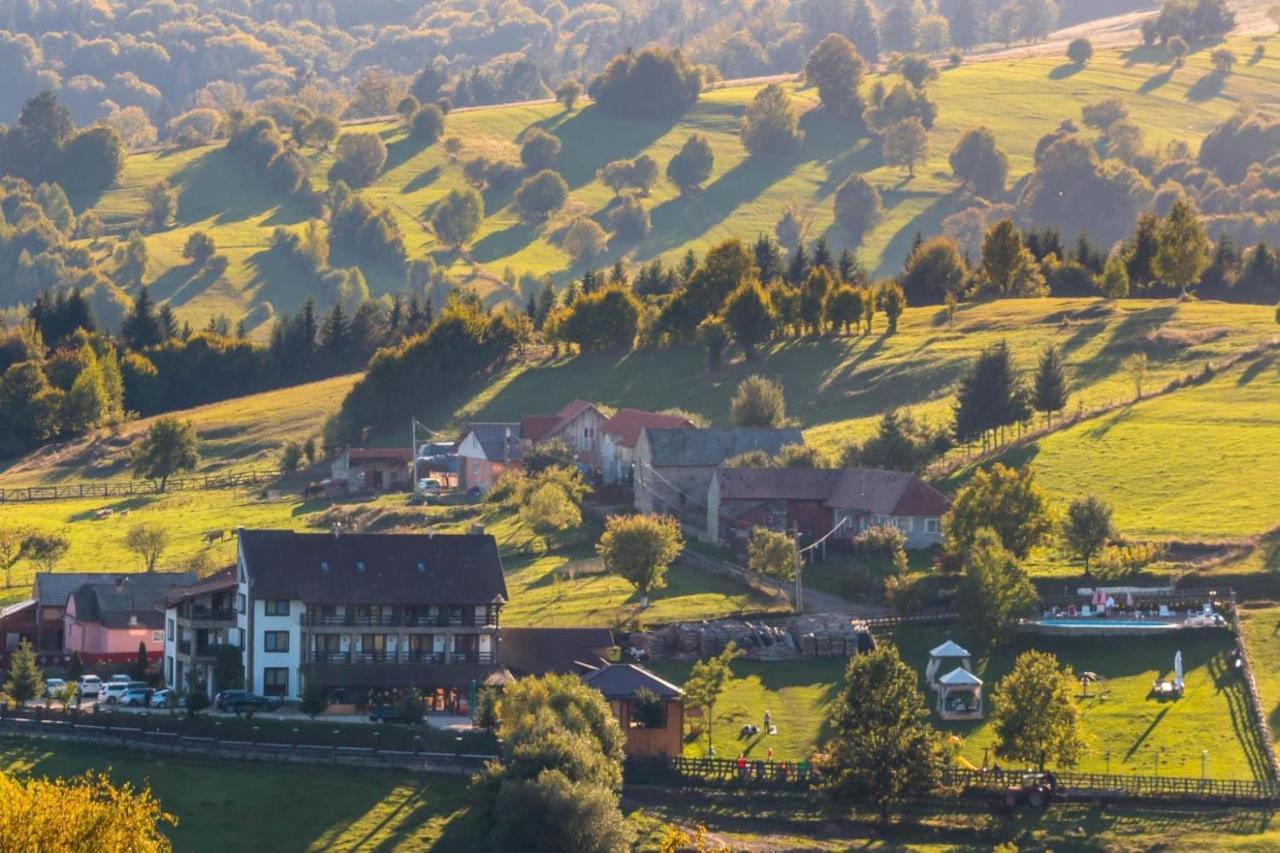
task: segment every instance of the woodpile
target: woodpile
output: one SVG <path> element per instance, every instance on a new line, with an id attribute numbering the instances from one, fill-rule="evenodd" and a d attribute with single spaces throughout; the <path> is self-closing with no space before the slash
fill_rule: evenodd
<path id="1" fill-rule="evenodd" d="M 807 614 L 794 618 L 790 627 L 792 639 L 803 657 L 849 657 L 863 651 L 873 650 L 875 646 L 874 639 L 865 624 L 841 614 Z"/>
<path id="2" fill-rule="evenodd" d="M 846 657 L 874 648 L 874 641 L 865 625 L 840 614 L 799 615 L 780 624 L 726 619 L 673 624 L 631 634 L 628 644 L 631 649 L 649 659 L 704 659 L 718 654 L 732 641 L 748 660 L 784 660 L 808 657 Z"/>

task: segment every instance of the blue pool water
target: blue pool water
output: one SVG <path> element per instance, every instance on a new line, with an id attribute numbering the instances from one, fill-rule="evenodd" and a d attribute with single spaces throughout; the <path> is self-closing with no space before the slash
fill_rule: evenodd
<path id="1" fill-rule="evenodd" d="M 1072 628 L 1086 628 L 1092 630 L 1167 630 L 1179 627 L 1179 623 L 1165 620 L 1117 620 L 1085 617 L 1087 618 L 1053 618 L 1037 620 L 1034 624 L 1045 627 Z"/>

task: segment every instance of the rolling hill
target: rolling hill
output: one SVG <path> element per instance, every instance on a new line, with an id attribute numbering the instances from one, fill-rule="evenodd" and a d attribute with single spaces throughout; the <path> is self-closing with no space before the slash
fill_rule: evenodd
<path id="1" fill-rule="evenodd" d="M 897 271 L 916 233 L 932 234 L 963 201 L 946 159 L 958 136 L 977 123 L 989 126 L 1009 155 L 1013 182 L 1032 169 L 1035 142 L 1066 118 L 1079 119 L 1081 106 L 1108 97 L 1121 97 L 1145 132 L 1146 146 L 1162 146 L 1175 138 L 1196 145 L 1209 129 L 1241 107 L 1275 105 L 1280 91 L 1280 58 L 1269 56 L 1225 76 L 1212 72 L 1207 49 L 1193 54 L 1184 67 L 1173 69 L 1162 49 L 1105 49 L 1083 70 L 1054 55 L 1009 55 L 946 69 L 929 90 L 940 107 L 927 163 L 912 180 L 882 163 L 878 143 L 816 109 L 816 92 L 787 83 L 806 136 L 800 153 L 787 162 L 749 162 L 736 132 L 744 109 L 761 84 L 730 86 L 705 92 L 697 105 L 677 121 L 618 121 L 589 106 L 565 113 L 557 103 L 536 103 L 457 111 L 448 117 L 445 135 L 462 143 L 457 159 L 446 154 L 443 143 L 423 148 L 393 122 L 368 125 L 385 139 L 390 153 L 383 173 L 366 193 L 390 209 L 402 227 L 411 258 L 430 254 L 457 278 L 471 280 L 486 298 L 518 297 L 503 272 L 566 275 L 578 272 L 553 238 L 572 216 L 603 217 L 612 195 L 594 176 L 610 160 L 649 154 L 663 166 L 692 132 L 707 134 L 715 154 L 715 169 L 703 192 L 684 199 L 663 179 L 647 201 L 654 228 L 640 244 L 625 249 L 628 262 L 677 257 L 687 249 L 703 250 L 724 237 L 770 232 L 788 204 L 812 212 L 811 237 L 825 235 L 838 251 L 849 241 L 832 222 L 832 195 L 848 176 L 860 172 L 881 189 L 887 213 L 859 250 L 865 266 L 882 274 Z M 182 151 L 166 150 L 130 156 L 121 183 L 98 199 L 95 206 L 114 238 L 125 235 L 143 211 L 142 190 L 149 183 L 164 178 L 182 192 L 175 226 L 147 237 L 154 296 L 171 302 L 180 317 L 200 326 L 210 315 L 250 316 L 256 337 L 266 335 L 273 312 L 294 311 L 307 295 L 307 279 L 267 248 L 272 228 L 304 223 L 308 213 L 275 192 L 251 167 L 217 145 Z M 535 126 L 557 135 L 563 146 L 558 163 L 571 191 L 568 207 L 540 229 L 521 224 L 511 207 L 511 191 L 486 193 L 486 219 L 464 258 L 443 251 L 422 223 L 434 203 L 451 189 L 464 185 L 460 162 L 477 155 L 515 157 L 520 132 Z M 231 263 L 225 276 L 215 280 L 194 271 L 181 257 L 182 245 L 193 230 L 207 230 Z M 360 264 L 375 294 L 403 289 L 403 273 L 338 251 L 335 265 Z M 308 150 L 317 186 L 323 187 L 331 155 Z M 1266 37 L 1236 37 L 1229 45 L 1244 58 Z"/>

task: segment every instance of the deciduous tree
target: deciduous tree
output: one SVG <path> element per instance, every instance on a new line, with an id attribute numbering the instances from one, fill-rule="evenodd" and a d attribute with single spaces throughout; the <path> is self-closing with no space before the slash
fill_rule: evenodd
<path id="1" fill-rule="evenodd" d="M 778 383 L 759 375 L 751 375 L 740 382 L 731 400 L 730 418 L 734 425 L 741 427 L 781 427 L 786 419 L 783 387 Z"/>
<path id="2" fill-rule="evenodd" d="M 1166 285 L 1177 287 L 1184 296 L 1197 284 L 1210 263 L 1212 247 L 1192 204 L 1183 198 L 1174 203 L 1166 219 L 1161 223 L 1158 239 L 1158 248 L 1153 261 L 1153 270 L 1157 278 Z"/>
<path id="3" fill-rule="evenodd" d="M 683 549 L 683 538 L 676 518 L 660 515 L 612 515 L 607 518 L 604 532 L 595 549 L 607 571 L 622 577 L 635 587 L 646 604 L 650 591 L 666 587 L 666 570 Z"/>
<path id="4" fill-rule="evenodd" d="M 851 43 L 839 34 L 831 33 L 823 39 L 808 57 L 804 69 L 806 83 L 817 88 L 822 107 L 838 115 L 860 119 L 863 111 L 863 103 L 860 90 L 865 69 L 865 64 Z"/>
<path id="5" fill-rule="evenodd" d="M 134 448 L 132 466 L 134 476 L 159 480 L 159 492 L 165 491 L 168 479 L 175 473 L 194 470 L 199 461 L 199 450 L 198 439 L 192 421 L 183 422 L 173 417 L 163 417 L 156 420 Z"/>
<path id="6" fill-rule="evenodd" d="M 1091 495 L 1071 501 L 1062 528 L 1063 539 L 1069 550 L 1083 561 L 1086 576 L 1090 575 L 1090 560 L 1103 549 L 1115 533 L 1112 521 L 1112 508 L 1098 497 Z"/>
<path id="7" fill-rule="evenodd" d="M 128 532 L 125 537 L 124 543 L 127 549 L 138 555 L 142 560 L 147 572 L 153 572 L 159 559 L 168 546 L 170 538 L 169 532 L 164 526 L 153 523 L 145 523 L 133 526 Z"/>
<path id="8" fill-rule="evenodd" d="M 861 242 L 866 233 L 879 221 L 883 208 L 880 192 L 862 176 L 855 174 L 845 181 L 836 192 L 834 199 L 834 215 L 836 220 L 849 235 L 855 243 Z"/>
<path id="9" fill-rule="evenodd" d="M 431 223 L 432 229 L 441 241 L 455 251 L 458 251 L 475 236 L 484 217 L 484 206 L 483 199 L 477 191 L 469 187 L 453 189 L 436 205 L 431 215 Z"/>
<path id="10" fill-rule="evenodd" d="M 1002 546 L 997 532 L 984 526 L 976 532 L 972 544 L 965 550 L 962 565 L 963 576 L 957 590 L 955 604 L 962 626 L 978 647 L 988 651 L 1008 639 L 1020 618 L 1034 611 L 1039 598 L 1027 575 L 1012 554 Z"/>
<path id="11" fill-rule="evenodd" d="M 36 531 L 28 534 L 23 541 L 22 550 L 23 557 L 33 563 L 39 571 L 47 573 L 53 572 L 58 564 L 70 549 L 70 541 L 63 535 L 56 533 Z"/>
<path id="12" fill-rule="evenodd" d="M 707 137 L 701 134 L 692 134 L 686 140 L 680 150 L 669 162 L 666 169 L 666 175 L 678 188 L 681 195 L 686 195 L 701 188 L 702 184 L 710 177 L 714 163 L 714 155 Z"/>
<path id="13" fill-rule="evenodd" d="M 996 755 L 1008 760 L 1033 763 L 1041 770 L 1051 761 L 1069 766 L 1077 762 L 1084 752 L 1087 745 L 1081 710 L 1076 699 L 1076 679 L 1070 666 L 1063 668 L 1051 653 L 1032 650 L 1019 656 L 1010 672 L 996 684 L 993 693 L 993 726 L 996 736 Z"/>
<path id="14" fill-rule="evenodd" d="M 715 717 L 714 709 L 727 683 L 733 676 L 731 663 L 741 653 L 731 640 L 724 648 L 719 655 L 695 662 L 688 677 L 683 686 L 686 704 L 703 710 L 705 719 L 708 750 L 708 755 L 714 755 L 713 732 Z"/>
<path id="15" fill-rule="evenodd" d="M 944 758 L 942 739 L 928 723 L 929 714 L 919 687 L 918 674 L 902 660 L 896 647 L 884 642 L 873 651 L 850 658 L 832 716 L 830 741 L 826 745 L 819 788 L 834 807 L 847 811 L 853 803 L 868 801 L 878 808 L 882 822 L 887 823 L 893 807 L 912 798 L 926 795 L 937 783 Z"/>
<path id="16" fill-rule="evenodd" d="M 957 143 L 950 155 L 949 161 L 955 177 L 969 184 L 977 195 L 992 199 L 1003 193 L 1008 173 L 1008 157 L 999 147 L 992 131 L 985 127 L 975 127 L 967 131 Z"/>
<path id="17" fill-rule="evenodd" d="M 1036 482 L 1034 471 L 1028 466 L 1017 470 L 997 463 L 989 469 L 979 469 L 957 494 L 950 510 L 943 518 L 944 539 L 952 551 L 963 555 L 973 547 L 984 527 L 994 531 L 1002 545 L 1018 559 L 1025 559 L 1033 549 L 1046 543 L 1054 530 L 1054 517 L 1047 496 Z"/>
<path id="18" fill-rule="evenodd" d="M 761 157 L 783 157 L 798 149 L 802 137 L 795 112 L 785 89 L 780 84 L 772 83 L 759 91 L 748 106 L 741 122 L 740 131 L 743 143 L 750 155 Z"/>

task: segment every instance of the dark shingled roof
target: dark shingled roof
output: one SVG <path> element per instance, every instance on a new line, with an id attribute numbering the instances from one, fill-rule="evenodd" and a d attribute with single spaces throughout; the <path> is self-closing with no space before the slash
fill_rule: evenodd
<path id="1" fill-rule="evenodd" d="M 161 605 L 163 608 L 173 607 L 187 600 L 203 594 L 235 589 L 237 585 L 236 571 L 235 566 L 229 566 L 193 584 L 172 589 L 166 595 Z"/>
<path id="2" fill-rule="evenodd" d="M 98 572 L 72 572 L 60 573 L 38 572 L 34 577 L 33 596 L 41 607 L 52 607 L 63 608 L 72 592 L 82 584 L 100 582 L 115 575 L 110 573 Z"/>
<path id="3" fill-rule="evenodd" d="M 807 469 L 765 469 L 742 468 L 720 470 L 721 499 L 726 501 L 801 500 L 819 501 L 834 509 L 884 515 L 911 516 L 940 516 L 948 510 L 950 501 L 941 493 L 912 474 L 885 470 L 853 468 L 833 470 Z"/>
<path id="4" fill-rule="evenodd" d="M 771 455 L 777 454 L 783 446 L 804 443 L 800 430 L 795 428 L 718 428 L 696 429 L 646 429 L 651 455 L 651 465 L 662 466 L 714 467 L 747 451 L 761 450 Z"/>
<path id="5" fill-rule="evenodd" d="M 82 584 L 71 593 L 75 603 L 77 621 L 98 623 L 108 628 L 146 627 L 156 629 L 164 627 L 164 615 L 158 608 L 172 589 L 194 583 L 198 577 L 192 572 L 163 573 L 156 572 L 111 576 L 98 575 L 95 582 Z"/>
<path id="6" fill-rule="evenodd" d="M 473 680 L 479 687 L 489 682 L 506 683 L 501 666 L 463 664 L 453 665 L 378 664 L 355 666 L 340 664 L 303 664 L 302 670 L 308 681 L 335 688 L 454 687 L 468 688 Z"/>
<path id="7" fill-rule="evenodd" d="M 417 534 L 300 533 L 282 530 L 239 530 L 239 537 L 255 598 L 297 599 L 316 604 L 417 604 L 480 605 L 508 599 L 496 542 L 491 535 Z"/>
<path id="8" fill-rule="evenodd" d="M 498 423 L 471 423 L 458 441 L 459 447 L 469 431 L 474 433 L 488 460 L 494 462 L 507 461 L 519 461 L 522 457 L 521 441 L 522 435 L 522 427 L 520 423 L 508 422 Z M 504 456 L 504 442 L 507 446 Z"/>
<path id="9" fill-rule="evenodd" d="M 547 673 L 576 673 L 582 670 L 580 663 L 598 667 L 607 651 L 615 642 L 610 628 L 514 628 L 502 627 L 500 637 L 500 656 L 502 663 L 518 675 L 543 675 Z"/>
<path id="10" fill-rule="evenodd" d="M 611 664 L 583 676 L 583 682 L 598 690 L 608 699 L 624 699 L 633 697 L 638 690 L 646 688 L 663 698 L 675 698 L 683 695 L 683 691 L 678 687 L 662 679 L 653 673 L 635 664 Z"/>

